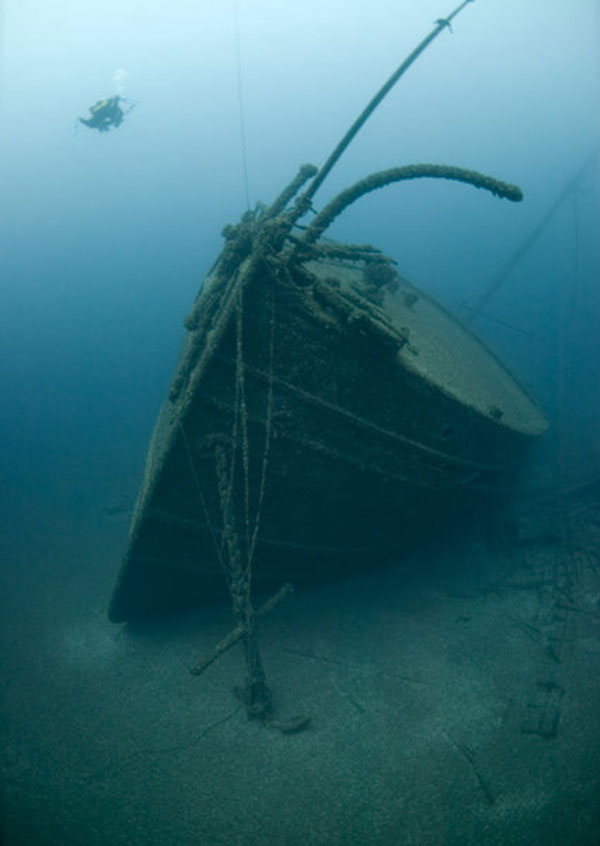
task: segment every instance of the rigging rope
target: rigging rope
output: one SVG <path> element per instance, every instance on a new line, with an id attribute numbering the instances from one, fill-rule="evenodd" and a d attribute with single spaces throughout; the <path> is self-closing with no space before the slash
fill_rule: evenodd
<path id="1" fill-rule="evenodd" d="M 244 511 L 245 543 L 247 578 L 249 582 L 251 562 L 249 555 L 250 520 L 249 446 L 248 427 L 248 413 L 246 401 L 243 344 L 243 284 L 239 289 L 237 306 L 236 359 L 236 413 L 239 408 L 239 415 L 241 423 L 242 441 L 242 453 L 244 488 Z"/>
<path id="2" fill-rule="evenodd" d="M 451 31 L 451 21 L 470 3 L 475 0 L 463 0 L 447 17 L 436 19 L 434 28 L 409 55 L 389 78 L 365 108 L 346 133 L 316 176 L 303 196 L 306 201 L 310 201 L 333 167 L 361 128 L 384 98 L 413 63 L 438 35 L 447 29 Z"/>
<path id="3" fill-rule="evenodd" d="M 600 145 L 597 145 L 578 170 L 565 184 L 543 217 L 520 244 L 470 309 L 470 313 L 464 322 L 469 326 L 483 313 L 489 302 L 503 285 L 516 267 L 533 246 L 557 211 L 570 196 L 578 191 L 585 173 L 597 159 L 600 152 Z"/>

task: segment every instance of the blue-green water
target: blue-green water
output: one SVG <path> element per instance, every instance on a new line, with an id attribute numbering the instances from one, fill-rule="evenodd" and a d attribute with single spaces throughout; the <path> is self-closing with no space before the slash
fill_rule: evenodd
<path id="1" fill-rule="evenodd" d="M 189 629 L 132 643 L 103 621 L 105 608 L 126 539 L 128 509 L 134 499 L 153 422 L 169 384 L 189 306 L 222 245 L 221 227 L 237 221 L 246 208 L 245 160 L 251 205 L 272 200 L 305 160 L 320 165 L 380 84 L 448 9 L 436 2 L 311 0 L 296 5 L 256 0 L 157 3 L 5 0 L 0 9 L 0 157 L 2 224 L 0 230 L 0 554 L 0 608 L 5 660 L 3 806 L 9 845 L 135 843 L 262 843 L 338 843 L 335 817 L 342 814 L 346 841 L 373 826 L 373 842 L 455 843 L 451 821 L 445 840 L 427 840 L 426 826 L 410 825 L 398 841 L 368 804 L 349 807 L 361 781 L 348 771 L 328 796 L 331 814 L 319 812 L 296 839 L 293 825 L 260 828 L 249 793 L 225 823 L 194 805 L 194 792 L 175 761 L 139 785 L 135 801 L 119 803 L 132 772 L 125 767 L 103 805 L 100 772 L 133 723 L 128 707 L 145 709 L 153 696 L 174 719 L 162 736 L 160 715 L 140 746 L 175 747 L 191 721 L 201 723 L 185 672 Z M 458 164 L 521 186 L 526 199 L 517 206 L 462 185 L 422 180 L 373 193 L 349 210 L 328 234 L 348 241 L 372 243 L 397 260 L 399 271 L 462 316 L 548 209 L 600 139 L 600 16 L 595 1 L 475 0 L 418 60 L 353 143 L 314 200 L 317 209 L 343 188 L 372 171 L 415 162 Z M 600 468 L 598 164 L 596 159 L 474 327 L 539 401 L 553 424 L 544 461 L 577 479 Z M 285 755 L 257 741 L 265 760 L 283 774 L 280 785 L 261 783 L 270 803 L 298 801 L 307 814 L 319 740 L 285 769 Z M 255 768 L 242 720 L 210 761 L 226 761 L 211 787 L 197 787 L 213 810 L 227 793 L 227 774 L 235 769 L 238 786 L 252 782 L 235 768 L 235 743 L 242 743 L 249 772 Z M 118 129 L 101 134 L 76 123 L 95 101 L 121 91 L 137 104 Z M 354 742 L 360 767 L 379 767 L 366 726 L 334 737 L 343 759 Z M 511 839 L 502 840 L 502 813 L 490 823 L 495 843 L 535 843 L 535 808 L 522 832 L 506 808 Z M 564 801 L 558 787 L 554 812 L 566 831 L 570 814 L 583 817 L 591 809 Z M 209 820 L 199 841 L 184 826 L 168 824 L 183 813 Z M 210 724 L 231 704 L 226 681 L 210 683 L 218 699 Z M 433 812 L 404 786 L 407 806 L 416 820 Z M 386 757 L 381 795 L 390 796 L 394 765 Z M 168 680 L 150 690 L 154 654 Z M 209 632 L 218 640 L 228 622 L 217 615 Z M 599 775 L 580 762 L 588 785 Z M 149 731 L 154 719 L 144 712 L 141 722 Z M 137 683 L 122 682 L 125 665 Z"/>

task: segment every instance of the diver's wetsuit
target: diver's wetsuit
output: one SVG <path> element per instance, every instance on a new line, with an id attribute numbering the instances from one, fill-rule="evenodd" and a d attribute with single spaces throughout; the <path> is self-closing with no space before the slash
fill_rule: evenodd
<path id="1" fill-rule="evenodd" d="M 112 126 L 117 127 L 122 123 L 123 119 L 124 113 L 119 104 L 120 97 L 117 96 L 99 101 L 90 108 L 91 118 L 79 118 L 80 122 L 92 129 L 97 129 L 101 132 L 105 132 Z"/>

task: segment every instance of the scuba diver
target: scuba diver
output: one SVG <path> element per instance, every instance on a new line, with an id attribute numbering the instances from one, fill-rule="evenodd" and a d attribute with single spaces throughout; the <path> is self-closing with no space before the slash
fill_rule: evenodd
<path id="1" fill-rule="evenodd" d="M 88 118 L 79 118 L 80 122 L 92 129 L 96 129 L 101 132 L 106 132 L 111 127 L 118 128 L 121 124 L 125 114 L 131 111 L 136 103 L 119 95 L 113 97 L 97 101 L 90 109 L 91 116 Z M 125 113 L 120 105 L 120 101 L 126 103 L 130 106 Z"/>

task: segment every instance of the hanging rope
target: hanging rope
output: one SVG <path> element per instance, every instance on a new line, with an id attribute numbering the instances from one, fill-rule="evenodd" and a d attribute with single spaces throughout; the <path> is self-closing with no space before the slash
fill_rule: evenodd
<path id="1" fill-rule="evenodd" d="M 269 360 L 267 395 L 267 403 L 265 421 L 265 442 L 264 446 L 259 487 L 259 491 L 253 530 L 249 548 L 249 561 L 253 560 L 259 529 L 265 491 L 271 440 L 272 428 L 273 404 L 274 374 L 274 342 L 275 320 L 275 285 L 271 289 Z"/>
<path id="2" fill-rule="evenodd" d="M 236 367 L 235 384 L 234 432 L 240 431 L 243 477 L 244 556 L 242 552 L 242 539 L 235 525 L 232 490 L 228 491 L 226 497 L 228 508 L 222 514 L 229 555 L 227 565 L 230 572 L 230 588 L 233 604 L 233 610 L 242 632 L 247 673 L 244 685 L 238 692 L 244 703 L 249 717 L 265 720 L 270 717 L 272 709 L 272 697 L 266 681 L 258 644 L 256 616 L 253 608 L 251 595 L 252 567 L 258 532 L 266 482 L 271 433 L 273 394 L 274 340 L 274 296 L 272 290 L 269 349 L 269 378 L 265 419 L 265 439 L 259 484 L 256 515 L 252 532 L 250 528 L 250 451 L 248 427 L 248 411 L 246 401 L 243 332 L 244 305 L 243 300 L 243 286 L 239 288 L 236 317 Z M 224 458 L 221 454 L 221 467 L 216 466 L 221 487 L 225 476 L 223 465 Z M 237 450 L 237 438 L 234 438 L 231 465 L 233 469 Z M 233 487 L 234 473 L 232 468 L 229 486 Z"/>
<path id="3" fill-rule="evenodd" d="M 250 504 L 249 461 L 248 416 L 245 392 L 244 358 L 243 351 L 243 286 L 240 286 L 236 312 L 236 395 L 237 399 L 236 408 L 241 423 L 242 455 L 244 490 L 244 526 L 245 530 L 244 537 L 246 568 L 248 572 L 248 582 L 251 562 L 249 555 L 249 546 L 250 528 L 249 524 Z"/>
<path id="4" fill-rule="evenodd" d="M 239 19 L 238 0 L 234 0 L 234 23 L 237 84 L 240 136 L 242 152 L 242 161 L 244 181 L 246 205 L 246 209 L 250 211 L 250 202 L 247 159 L 247 149 L 246 144 L 242 81 L 240 50 Z"/>
<path id="5" fill-rule="evenodd" d="M 240 284 L 236 293 L 234 400 L 230 452 L 220 443 L 214 449 L 218 505 L 222 522 L 221 541 L 219 545 L 195 464 L 191 447 L 181 422 L 180 427 L 193 476 L 207 524 L 215 546 L 219 563 L 224 574 L 232 601 L 232 608 L 237 624 L 233 632 L 218 646 L 210 657 L 191 670 L 198 675 L 217 657 L 239 640 L 243 641 L 247 672 L 245 683 L 237 692 L 244 703 L 249 717 L 270 721 L 272 709 L 272 697 L 266 681 L 258 644 L 257 619 L 291 590 L 289 585 L 284 586 L 257 614 L 252 605 L 252 571 L 265 495 L 272 431 L 276 308 L 275 284 L 271 285 L 268 350 L 269 360 L 264 424 L 265 434 L 256 499 L 256 511 L 251 525 L 251 490 L 250 475 L 251 465 L 249 419 L 246 397 L 246 370 L 244 350 L 244 285 Z M 237 520 L 235 490 L 241 493 L 242 520 Z M 281 730 L 299 730 L 282 724 Z M 308 721 L 304 718 L 300 721 L 304 728 Z"/>
<path id="6" fill-rule="evenodd" d="M 267 379 L 267 393 L 264 425 L 265 436 L 256 503 L 256 510 L 252 527 L 250 523 L 250 505 L 251 501 L 250 478 L 250 447 L 248 425 L 248 411 L 246 402 L 245 367 L 243 336 L 243 295 L 241 287 L 238 296 L 236 323 L 236 364 L 234 418 L 232 430 L 233 453 L 231 458 L 228 484 L 223 498 L 224 522 L 233 507 L 234 468 L 237 442 L 241 438 L 241 447 L 243 483 L 244 555 L 240 552 L 236 557 L 241 562 L 243 557 L 243 572 L 239 572 L 239 579 L 245 590 L 249 591 L 254 557 L 259 530 L 265 493 L 271 441 L 273 408 L 275 310 L 275 292 L 272 286 L 270 300 L 269 361 Z M 238 533 L 238 547 L 242 544 Z"/>

